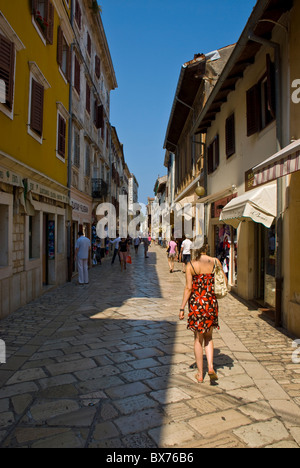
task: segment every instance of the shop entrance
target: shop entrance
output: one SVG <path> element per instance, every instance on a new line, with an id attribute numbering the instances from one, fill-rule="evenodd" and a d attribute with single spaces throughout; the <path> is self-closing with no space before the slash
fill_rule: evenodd
<path id="1" fill-rule="evenodd" d="M 255 247 L 256 269 L 256 300 L 264 306 L 267 305 L 275 308 L 276 300 L 276 282 L 275 278 L 276 258 L 276 228 L 274 224 L 269 229 L 260 224 L 255 224 Z"/>
<path id="2" fill-rule="evenodd" d="M 44 213 L 43 216 L 43 239 L 42 254 L 43 276 L 43 286 L 46 286 L 55 284 L 55 228 L 55 216 L 50 214 Z"/>
<path id="3" fill-rule="evenodd" d="M 233 286 L 237 284 L 237 231 L 232 226 L 221 224 L 223 225 L 216 225 L 214 233 L 215 233 L 214 246 L 215 244 L 215 257 L 219 259 L 222 264 L 224 272 L 228 279 L 230 285 Z"/>
<path id="4" fill-rule="evenodd" d="M 42 250 L 43 278 L 43 286 L 47 286 L 49 283 L 48 284 L 49 279 L 48 268 L 48 228 L 47 230 L 48 223 L 49 217 L 48 219 L 48 214 L 43 214 L 43 243 Z"/>

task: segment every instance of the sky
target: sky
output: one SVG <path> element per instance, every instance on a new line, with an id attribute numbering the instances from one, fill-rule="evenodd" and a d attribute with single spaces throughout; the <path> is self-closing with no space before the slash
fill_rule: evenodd
<path id="1" fill-rule="evenodd" d="M 139 185 L 139 202 L 147 204 L 147 197 L 154 197 L 153 189 L 157 178 L 167 174 L 167 170 L 164 166 L 165 151 L 163 147 L 168 124 L 182 64 L 194 58 L 195 53 L 206 53 L 237 42 L 257 0 L 98 0 L 102 10 L 102 19 L 119 88 L 111 92 L 111 124 L 116 128 L 120 142 L 123 143 L 125 159 L 130 171 L 135 175 Z"/>

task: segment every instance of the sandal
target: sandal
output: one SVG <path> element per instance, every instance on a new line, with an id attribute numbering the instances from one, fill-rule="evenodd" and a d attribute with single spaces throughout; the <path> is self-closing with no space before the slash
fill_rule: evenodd
<path id="1" fill-rule="evenodd" d="M 199 377 L 200 375 L 198 372 L 195 376 L 196 379 L 198 383 L 203 383 L 204 381 L 204 379 Z"/>
<path id="2" fill-rule="evenodd" d="M 209 372 L 208 374 L 210 378 L 211 382 L 213 382 L 218 381 L 218 377 L 216 373 L 213 371 L 214 372 Z"/>

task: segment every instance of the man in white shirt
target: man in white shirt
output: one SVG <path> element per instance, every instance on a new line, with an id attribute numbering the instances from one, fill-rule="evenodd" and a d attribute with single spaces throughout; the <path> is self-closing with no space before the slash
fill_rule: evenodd
<path id="1" fill-rule="evenodd" d="M 190 239 L 186 238 L 185 239 L 182 243 L 181 248 L 181 255 L 183 264 L 184 264 L 183 268 L 183 272 L 184 274 L 186 270 L 186 266 L 191 260 L 191 250 L 192 242 Z"/>
<path id="2" fill-rule="evenodd" d="M 122 239 L 118 236 L 117 238 L 112 241 L 111 239 L 110 242 L 110 243 L 114 244 L 114 252 L 111 264 L 112 266 L 114 263 L 114 262 L 119 250 L 119 244 L 121 240 Z"/>
<path id="3" fill-rule="evenodd" d="M 75 248 L 75 261 L 77 258 L 78 266 L 79 284 L 81 285 L 89 283 L 88 266 L 90 256 L 91 244 L 91 240 L 84 236 L 82 230 L 78 234 L 79 237 L 76 243 Z"/>

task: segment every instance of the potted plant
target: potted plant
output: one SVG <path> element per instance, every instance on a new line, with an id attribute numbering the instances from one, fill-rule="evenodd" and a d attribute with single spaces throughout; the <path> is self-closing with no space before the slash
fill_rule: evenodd
<path id="1" fill-rule="evenodd" d="M 44 19 L 39 11 L 36 11 L 35 18 L 35 19 L 41 28 L 44 33 L 49 25 L 47 21 L 45 17 Z"/>

